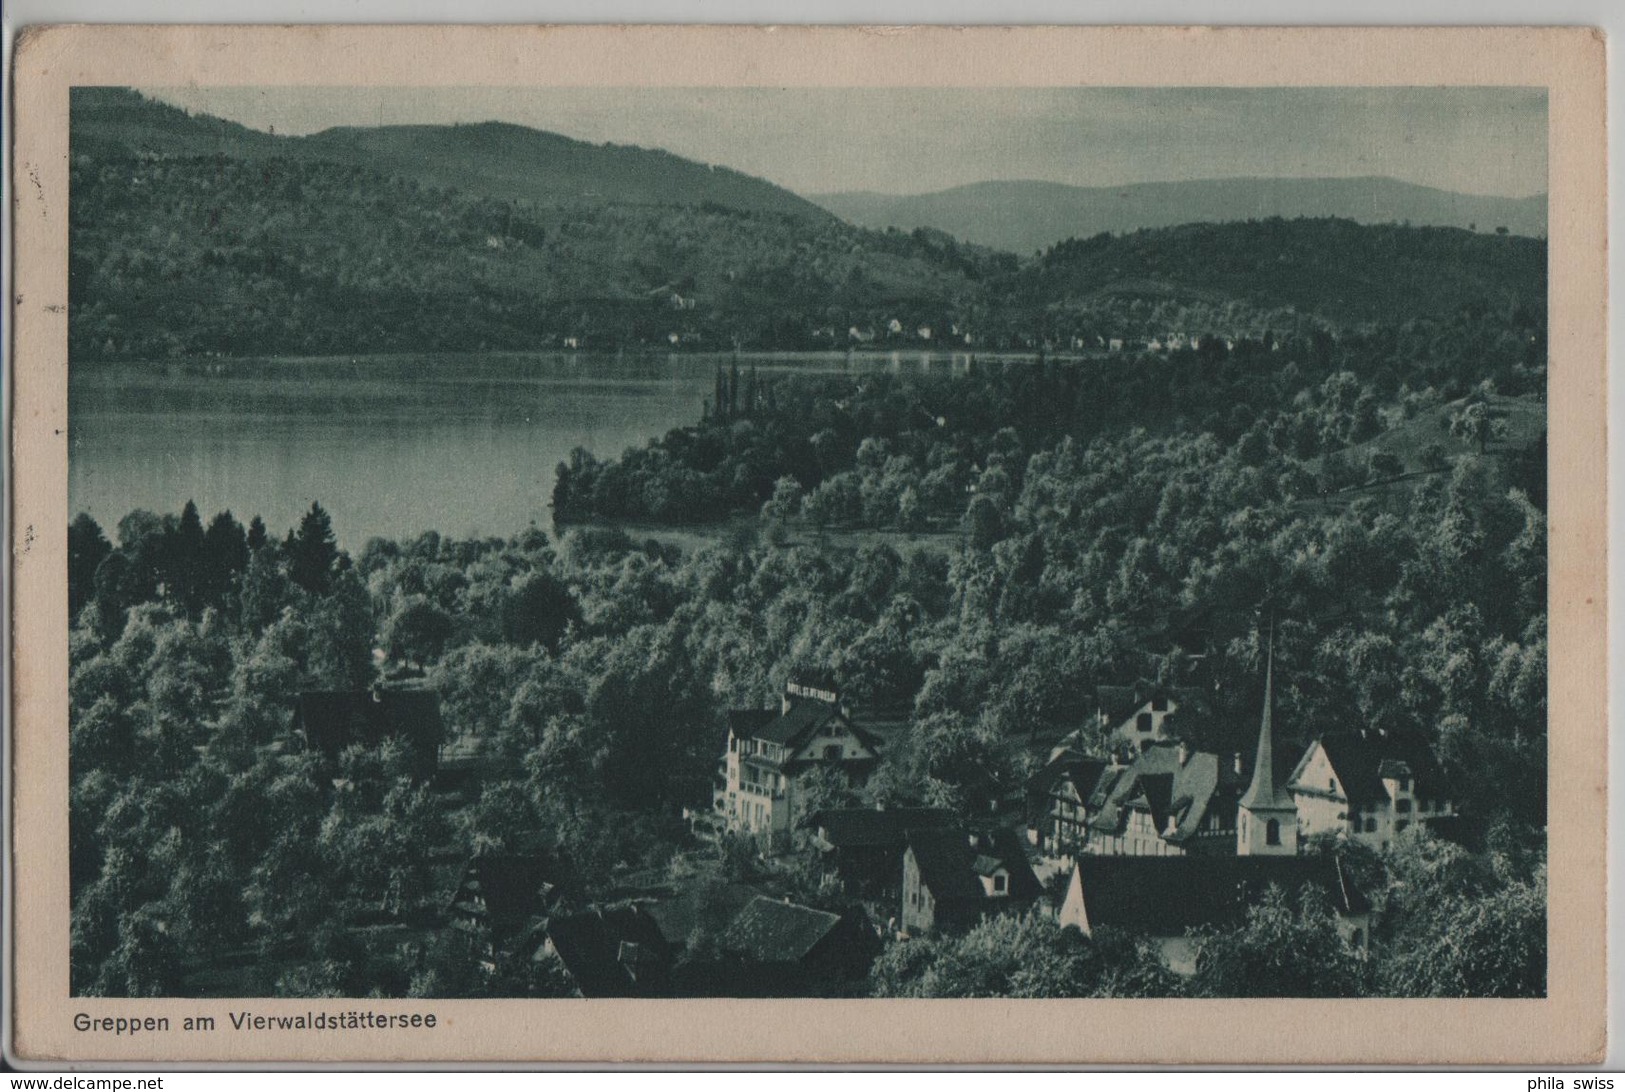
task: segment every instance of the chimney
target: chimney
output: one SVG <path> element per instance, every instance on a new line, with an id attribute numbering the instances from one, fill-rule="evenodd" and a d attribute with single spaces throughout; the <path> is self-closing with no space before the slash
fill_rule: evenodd
<path id="1" fill-rule="evenodd" d="M 1178 745 L 1177 750 L 1177 760 L 1180 767 L 1184 767 L 1188 762 L 1191 755 L 1191 751 L 1188 742 L 1181 740 Z"/>
<path id="2" fill-rule="evenodd" d="M 1234 771 L 1237 776 L 1241 776 L 1244 772 L 1243 763 L 1243 756 L 1241 752 L 1235 752 L 1233 759 L 1233 765 Z"/>

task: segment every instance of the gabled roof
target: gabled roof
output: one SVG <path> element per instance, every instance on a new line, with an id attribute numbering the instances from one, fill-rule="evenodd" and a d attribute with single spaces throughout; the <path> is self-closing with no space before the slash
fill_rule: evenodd
<path id="1" fill-rule="evenodd" d="M 838 707 L 814 700 L 800 700 L 791 702 L 789 709 L 755 732 L 755 738 L 774 743 L 789 745 L 812 733 L 832 721 L 845 720 Z"/>
<path id="2" fill-rule="evenodd" d="M 910 831 L 916 829 L 937 829 L 954 826 L 956 822 L 955 813 L 949 809 L 916 807 L 890 808 L 885 809 L 851 807 L 819 810 L 803 821 L 803 825 L 818 832 L 826 843 L 835 849 L 866 847 L 895 847 L 900 850 L 905 846 Z"/>
<path id="3" fill-rule="evenodd" d="M 559 871 L 556 863 L 546 856 L 482 854 L 471 858 L 466 865 L 450 906 L 452 912 L 479 920 L 498 933 L 522 926 L 531 917 L 545 913 L 557 896 L 559 885 Z"/>
<path id="4" fill-rule="evenodd" d="M 669 963 L 670 950 L 655 920 L 635 904 L 552 918 L 546 931 L 552 946 L 584 997 L 621 997 L 658 990 L 655 975 Z"/>
<path id="5" fill-rule="evenodd" d="M 1191 928 L 1204 925 L 1227 926 L 1241 921 L 1249 907 L 1257 904 L 1271 884 L 1279 887 L 1295 900 L 1306 886 L 1319 887 L 1339 914 L 1361 914 L 1370 911 L 1370 903 L 1352 883 L 1336 856 L 1083 856 L 1078 857 L 1076 883 L 1080 886 L 1090 927 L 1105 926 L 1133 929 L 1151 936 L 1179 936 Z"/>
<path id="6" fill-rule="evenodd" d="M 757 895 L 730 923 L 721 942 L 725 949 L 760 963 L 793 963 L 802 959 L 841 923 L 840 915 Z"/>
<path id="7" fill-rule="evenodd" d="M 375 689 L 369 690 L 341 691 L 310 691 L 302 693 L 296 698 L 291 725 L 293 731 L 303 736 L 308 746 L 334 757 L 351 745 L 376 746 L 390 738 L 400 738 L 418 748 L 437 748 L 444 734 L 437 692 L 425 689 Z"/>
<path id="8" fill-rule="evenodd" d="M 988 898 L 978 876 L 991 874 L 1001 867 L 1010 875 L 1008 898 L 1034 898 L 1040 893 L 1041 887 L 1027 859 L 1019 838 L 1013 830 L 999 829 L 974 832 L 978 844 L 972 845 L 972 833 L 962 829 L 915 830 L 908 833 L 908 846 L 914 857 L 922 881 L 938 902 L 977 900 Z"/>
<path id="9" fill-rule="evenodd" d="M 1179 744 L 1159 741 L 1144 750 L 1127 767 L 1107 767 L 1088 798 L 1092 815 L 1090 827 L 1103 833 L 1122 833 L 1132 809 L 1149 813 L 1160 836 L 1178 845 L 1201 831 L 1207 816 L 1223 808 L 1226 828 L 1230 826 L 1229 813 L 1240 787 L 1232 767 L 1210 752 L 1187 751 L 1185 761 L 1181 764 Z"/>
<path id="10" fill-rule="evenodd" d="M 1323 735 L 1317 742 L 1324 751 L 1350 803 L 1360 805 L 1385 801 L 1389 797 L 1382 783 L 1384 776 L 1409 776 L 1412 780 L 1412 793 L 1419 796 L 1446 799 L 1451 795 L 1442 769 L 1425 740 L 1413 734 L 1381 735 L 1377 733 L 1341 732 Z M 1307 754 L 1294 773 L 1294 782 L 1301 773 Z"/>
<path id="11" fill-rule="evenodd" d="M 759 894 L 755 889 L 739 883 L 721 883 L 715 885 L 691 886 L 682 892 L 639 902 L 641 909 L 655 920 L 663 936 L 673 949 L 685 947 L 701 925 L 714 930 L 730 920 Z"/>
<path id="12" fill-rule="evenodd" d="M 1099 685 L 1095 690 L 1097 708 L 1110 727 L 1116 728 L 1147 704 L 1158 698 L 1166 699 L 1174 705 L 1183 706 L 1200 699 L 1200 692 L 1191 688 L 1149 683 L 1143 683 L 1135 686 Z"/>
<path id="13" fill-rule="evenodd" d="M 760 730 L 778 718 L 780 712 L 770 709 L 737 709 L 728 711 L 727 716 L 728 729 L 731 736 L 743 739 L 754 738 Z"/>
<path id="14" fill-rule="evenodd" d="M 736 710 L 729 713 L 729 731 L 734 738 L 759 740 L 784 746 L 793 751 L 808 739 L 834 722 L 844 731 L 853 735 L 872 751 L 878 752 L 881 746 L 878 737 L 854 724 L 838 706 L 814 699 L 792 698 L 787 709 L 781 713 L 770 710 Z"/>

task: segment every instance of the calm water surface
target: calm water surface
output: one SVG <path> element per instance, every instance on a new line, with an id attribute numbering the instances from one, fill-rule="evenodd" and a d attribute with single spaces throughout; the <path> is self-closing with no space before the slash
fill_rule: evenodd
<path id="1" fill-rule="evenodd" d="M 578 445 L 607 458 L 698 418 L 718 364 L 734 358 L 708 355 L 619 356 L 568 354 L 73 365 L 70 371 L 70 512 L 89 512 L 109 534 L 132 508 L 175 513 L 191 498 L 207 518 L 227 508 L 245 522 L 258 513 L 279 536 L 316 500 L 330 512 L 342 544 L 356 549 L 372 536 L 410 537 L 431 529 L 452 537 L 514 534 L 533 523 L 548 529 L 555 468 Z M 963 369 L 965 356 L 908 352 L 862 357 L 831 354 L 740 355 L 741 368 L 755 362 L 761 376 L 859 367 L 944 374 Z"/>

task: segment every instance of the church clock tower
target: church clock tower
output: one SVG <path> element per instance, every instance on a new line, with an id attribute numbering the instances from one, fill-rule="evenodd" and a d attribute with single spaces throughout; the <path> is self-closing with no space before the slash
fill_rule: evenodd
<path id="1" fill-rule="evenodd" d="M 1267 660 L 1263 715 L 1251 783 L 1239 802 L 1237 821 L 1237 855 L 1295 855 L 1297 851 L 1297 812 L 1294 800 L 1277 781 L 1273 755 L 1272 722 L 1273 700 L 1272 678 L 1273 666 L 1273 635 Z"/>

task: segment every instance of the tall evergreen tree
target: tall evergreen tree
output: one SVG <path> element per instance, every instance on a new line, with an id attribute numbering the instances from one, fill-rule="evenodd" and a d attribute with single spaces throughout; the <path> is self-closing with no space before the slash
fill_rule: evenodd
<path id="1" fill-rule="evenodd" d="M 331 588 L 333 570 L 338 557 L 338 551 L 330 517 L 318 502 L 313 502 L 310 510 L 302 517 L 300 525 L 290 544 L 290 575 L 294 582 L 312 594 L 326 594 Z"/>
<path id="2" fill-rule="evenodd" d="M 113 550 L 99 525 L 87 513 L 80 513 L 68 527 L 68 585 L 70 618 L 76 617 L 94 593 L 94 581 L 97 568 Z"/>
<path id="3" fill-rule="evenodd" d="M 250 552 L 256 552 L 267 544 L 268 538 L 266 526 L 262 518 L 256 514 L 252 519 L 248 527 L 246 543 Z"/>

